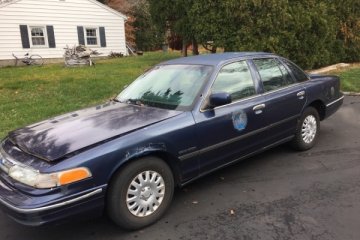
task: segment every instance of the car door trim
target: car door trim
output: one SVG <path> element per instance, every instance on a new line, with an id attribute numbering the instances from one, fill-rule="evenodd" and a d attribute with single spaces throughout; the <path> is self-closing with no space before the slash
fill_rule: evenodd
<path id="1" fill-rule="evenodd" d="M 300 83 L 296 83 L 285 86 L 284 87 L 269 91 L 263 93 L 260 95 L 264 96 L 277 92 L 284 90 L 286 90 L 290 88 L 300 86 L 305 84 L 302 82 L 298 82 Z"/>
<path id="2" fill-rule="evenodd" d="M 289 121 L 299 118 L 300 115 L 296 115 L 285 119 L 284 119 L 276 123 L 268 125 L 268 126 L 255 130 L 240 136 L 227 140 L 218 143 L 201 149 L 197 151 L 180 156 L 179 159 L 182 161 L 209 152 L 219 148 L 233 143 L 239 141 L 257 134 L 265 131 L 269 129 L 277 126 Z"/>

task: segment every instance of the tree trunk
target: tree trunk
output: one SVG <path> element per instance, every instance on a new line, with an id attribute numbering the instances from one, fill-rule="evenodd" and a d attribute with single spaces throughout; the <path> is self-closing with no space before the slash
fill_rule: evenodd
<path id="1" fill-rule="evenodd" d="M 195 38 L 193 38 L 192 44 L 192 48 L 193 50 L 192 51 L 193 55 L 199 55 L 198 44 Z"/>
<path id="2" fill-rule="evenodd" d="M 216 46 L 212 46 L 211 53 L 214 54 L 217 52 L 217 47 Z"/>
<path id="3" fill-rule="evenodd" d="M 217 49 L 217 47 L 213 45 L 202 44 L 202 45 L 206 50 L 211 52 L 212 54 L 216 53 Z"/>
<path id="4" fill-rule="evenodd" d="M 183 40 L 182 52 L 182 56 L 185 57 L 187 57 L 188 56 L 187 51 L 187 45 L 185 40 Z"/>

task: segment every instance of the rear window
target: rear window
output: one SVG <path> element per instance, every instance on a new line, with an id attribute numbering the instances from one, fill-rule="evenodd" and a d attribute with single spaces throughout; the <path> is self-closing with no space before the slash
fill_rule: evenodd
<path id="1" fill-rule="evenodd" d="M 308 77 L 301 69 L 291 62 L 289 60 L 282 58 L 283 63 L 289 68 L 295 78 L 296 81 L 299 82 L 303 82 L 309 79 L 308 78 Z"/>

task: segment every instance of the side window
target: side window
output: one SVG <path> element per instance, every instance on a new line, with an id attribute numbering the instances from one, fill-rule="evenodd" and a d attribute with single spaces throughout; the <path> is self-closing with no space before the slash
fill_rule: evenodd
<path id="1" fill-rule="evenodd" d="M 238 62 L 232 63 L 223 67 L 220 71 L 212 87 L 212 93 L 222 92 L 226 92 L 230 94 L 232 98 L 232 102 L 255 94 L 255 89 L 251 74 L 246 61 L 240 61 Z"/>
<path id="2" fill-rule="evenodd" d="M 254 59 L 253 61 L 257 68 L 263 84 L 265 92 L 270 91 L 278 89 L 283 87 L 287 85 L 287 83 L 284 78 L 283 75 L 282 71 L 281 71 L 278 63 L 277 60 L 273 59 Z"/>
<path id="3" fill-rule="evenodd" d="M 297 82 L 303 82 L 307 80 L 308 80 L 308 76 L 298 67 L 294 64 L 286 59 L 282 59 L 282 60 L 286 66 L 290 69 L 294 76 Z"/>
<path id="4" fill-rule="evenodd" d="M 297 82 L 295 79 L 294 81 L 294 79 L 286 68 L 281 62 L 278 62 L 279 66 L 280 69 L 288 85 L 289 84 L 293 84 Z"/>

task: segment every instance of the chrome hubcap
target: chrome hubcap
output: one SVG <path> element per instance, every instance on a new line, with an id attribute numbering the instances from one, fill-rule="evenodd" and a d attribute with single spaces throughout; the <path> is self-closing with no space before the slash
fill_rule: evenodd
<path id="1" fill-rule="evenodd" d="M 165 184 L 163 179 L 161 175 L 154 171 L 144 171 L 136 176 L 132 181 L 129 186 L 127 193 L 127 197 L 126 201 L 128 209 L 134 216 L 141 217 L 145 217 L 150 215 L 156 211 L 161 204 L 164 198 L 165 192 Z"/>
<path id="2" fill-rule="evenodd" d="M 312 115 L 308 115 L 304 120 L 302 127 L 302 133 L 301 131 L 303 141 L 308 144 L 312 142 L 314 139 L 316 135 L 317 131 L 317 123 L 316 118 Z"/>

